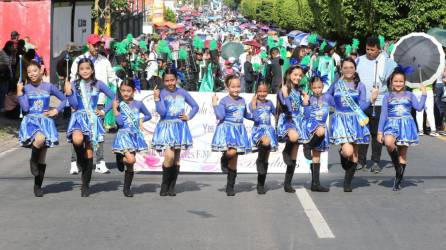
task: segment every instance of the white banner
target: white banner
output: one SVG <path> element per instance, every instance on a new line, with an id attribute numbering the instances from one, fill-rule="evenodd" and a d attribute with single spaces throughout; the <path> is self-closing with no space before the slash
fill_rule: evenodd
<path id="1" fill-rule="evenodd" d="M 181 152 L 181 171 L 188 172 L 221 172 L 220 164 L 221 152 L 211 152 L 211 144 L 214 132 L 218 123 L 212 107 L 212 97 L 213 93 L 189 92 L 199 105 L 199 110 L 195 117 L 191 120 L 188 123 L 193 139 L 193 147 L 192 149 Z M 137 155 L 137 162 L 135 165 L 135 171 L 161 171 L 163 159 L 163 154 L 151 149 L 152 136 L 160 116 L 156 112 L 152 91 L 142 91 L 134 96 L 136 100 L 142 100 L 153 116 L 151 120 L 144 123 L 144 132 L 146 141 L 149 146 L 149 152 Z M 256 173 L 256 165 L 257 153 L 251 153 L 244 155 L 240 155 L 238 159 L 238 172 L 245 173 Z M 270 153 L 268 173 L 285 173 L 286 166 L 283 162 L 281 153 L 285 145 L 280 143 L 279 151 Z M 296 173 L 310 173 L 309 166 L 310 162 L 304 158 L 302 151 L 302 146 L 300 146 L 298 155 Z M 321 172 L 328 172 L 328 155 L 326 151 L 321 154 Z M 245 120 L 245 126 L 249 135 L 253 125 L 253 121 Z M 254 94 L 241 94 L 245 101 L 249 102 Z M 276 102 L 276 96 L 271 94 L 267 97 L 275 104 Z M 220 100 L 228 93 L 217 93 Z M 190 111 L 190 107 L 186 107 L 186 113 Z"/>

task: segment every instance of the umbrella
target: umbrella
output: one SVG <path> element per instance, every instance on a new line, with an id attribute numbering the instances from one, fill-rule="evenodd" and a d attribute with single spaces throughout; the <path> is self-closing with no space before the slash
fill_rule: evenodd
<path id="1" fill-rule="evenodd" d="M 230 58 L 231 57 L 238 59 L 240 55 L 244 52 L 244 45 L 238 42 L 228 42 L 222 45 L 221 53 L 221 56 L 226 60 Z"/>
<path id="2" fill-rule="evenodd" d="M 446 47 L 446 29 L 437 28 L 433 28 L 429 30 L 428 29 L 427 33 L 432 36 L 436 38 L 442 45 L 444 47 Z"/>
<path id="3" fill-rule="evenodd" d="M 259 48 L 262 46 L 261 44 L 254 40 L 249 40 L 251 41 L 247 41 L 243 42 L 243 44 L 248 45 Z"/>
<path id="4" fill-rule="evenodd" d="M 407 80 L 406 85 L 412 88 L 419 87 L 420 83 L 426 85 L 433 84 L 435 80 L 439 77 L 442 72 L 445 61 L 445 55 L 441 45 L 435 38 L 425 33 L 412 33 L 403 37 L 395 44 L 395 48 L 390 57 L 395 60 L 395 62 L 405 67 L 411 66 L 416 71 L 412 74 L 407 76 Z"/>
<path id="5" fill-rule="evenodd" d="M 294 37 L 293 43 L 296 45 L 302 46 L 300 45 L 305 45 L 305 40 L 307 44 L 308 43 L 307 41 L 309 34 L 310 33 L 301 33 L 295 36 Z"/>
<path id="6" fill-rule="evenodd" d="M 287 36 L 291 37 L 295 37 L 300 34 L 304 32 L 298 30 L 294 30 L 290 32 L 289 32 Z"/>

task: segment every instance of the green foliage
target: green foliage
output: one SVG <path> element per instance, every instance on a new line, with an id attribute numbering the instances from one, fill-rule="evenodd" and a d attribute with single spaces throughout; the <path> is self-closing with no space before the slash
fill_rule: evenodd
<path id="1" fill-rule="evenodd" d="M 176 15 L 174 11 L 169 8 L 166 8 L 164 14 L 164 19 L 167 21 L 175 23 L 176 21 Z"/>
<path id="2" fill-rule="evenodd" d="M 288 30 L 298 29 L 304 31 L 314 31 L 326 38 L 341 40 L 348 42 L 355 37 L 363 40 L 370 35 L 383 35 L 390 41 L 412 32 L 423 32 L 433 27 L 446 26 L 446 0 L 363 0 L 359 1 L 355 0 L 241 0 L 239 7 L 240 12 L 247 18 L 264 22 L 273 22 Z M 225 4 L 230 6 L 238 0 L 225 0 Z"/>
<path id="3" fill-rule="evenodd" d="M 223 4 L 234 10 L 236 10 L 239 6 L 241 2 L 241 0 L 223 0 Z"/>

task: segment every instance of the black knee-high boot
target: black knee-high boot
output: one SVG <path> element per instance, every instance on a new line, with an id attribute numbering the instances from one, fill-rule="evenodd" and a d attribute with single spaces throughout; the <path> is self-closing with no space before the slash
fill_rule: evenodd
<path id="1" fill-rule="evenodd" d="M 291 164 L 289 165 L 287 165 L 284 182 L 284 191 L 290 193 L 295 193 L 295 189 L 291 186 L 293 185 L 291 184 L 294 173 L 296 166 L 296 160 L 291 160 Z"/>
<path id="2" fill-rule="evenodd" d="M 263 174 L 258 174 L 257 182 L 258 180 L 257 189 L 257 193 L 260 194 L 265 194 L 266 192 L 265 186 L 266 174 L 267 171 L 266 171 L 268 167 L 268 163 L 264 163 L 265 173 Z"/>
<path id="3" fill-rule="evenodd" d="M 346 160 L 345 166 L 346 170 L 345 171 L 344 188 L 344 192 L 352 192 L 352 188 L 351 184 L 356 170 L 357 163 L 351 162 L 350 160 Z"/>
<path id="4" fill-rule="evenodd" d="M 406 166 L 406 164 L 399 164 L 400 166 L 400 170 L 399 175 L 397 172 L 394 184 L 393 191 L 399 191 L 401 188 L 401 183 L 403 179 L 404 174 Z"/>
<path id="5" fill-rule="evenodd" d="M 348 160 L 348 159 L 343 156 L 342 153 L 342 149 L 343 148 L 339 149 L 340 162 L 343 169 L 346 170 L 347 170 L 347 168 L 346 164 Z"/>
<path id="6" fill-rule="evenodd" d="M 258 150 L 258 157 L 256 161 L 258 176 L 257 181 L 258 179 L 257 190 L 258 194 L 264 194 L 266 193 L 265 188 L 265 183 L 267 172 L 268 167 L 268 163 L 266 158 L 267 154 L 270 149 L 270 147 L 266 147 L 262 145 L 259 145 Z"/>
<path id="7" fill-rule="evenodd" d="M 312 160 L 312 157 L 311 150 L 317 147 L 321 144 L 325 137 L 325 135 L 323 136 L 319 136 L 315 134 L 314 134 L 310 141 L 307 143 L 303 145 L 303 150 L 305 158 L 309 160 Z"/>
<path id="8" fill-rule="evenodd" d="M 233 170 L 229 168 L 228 167 L 227 183 L 226 190 L 227 196 L 234 196 L 235 194 L 235 192 L 234 187 L 237 174 L 237 170 Z"/>
<path id="9" fill-rule="evenodd" d="M 227 158 L 225 154 L 227 153 L 225 152 L 223 152 L 223 153 L 220 160 L 221 169 L 222 173 L 228 173 L 228 164 L 229 160 Z"/>
<path id="10" fill-rule="evenodd" d="M 85 162 L 83 167 L 82 176 L 82 183 L 81 196 L 84 197 L 89 197 L 90 193 L 90 184 L 93 167 L 93 158 L 88 158 L 83 162 Z"/>
<path id="11" fill-rule="evenodd" d="M 393 188 L 393 191 L 397 191 L 400 190 L 400 184 L 399 186 L 400 181 L 400 177 L 402 172 L 402 168 L 400 163 L 399 162 L 399 154 L 397 148 L 396 148 L 391 152 L 388 154 L 390 155 L 395 171 L 395 176 Z"/>
<path id="12" fill-rule="evenodd" d="M 32 150 L 30 162 L 30 170 L 32 175 L 36 177 L 39 176 L 39 163 L 40 154 L 42 150 L 42 148 L 38 148 L 33 145 L 32 148 Z"/>
<path id="13" fill-rule="evenodd" d="M 284 163 L 288 166 L 293 164 L 292 162 L 293 160 L 291 158 L 291 150 L 294 143 L 286 142 L 284 150 L 282 151 L 282 155 Z"/>
<path id="14" fill-rule="evenodd" d="M 176 181 L 178 177 L 180 168 L 180 165 L 176 165 L 172 167 L 171 166 L 172 171 L 171 176 L 171 178 L 168 189 L 168 195 L 171 196 L 176 196 L 176 192 L 175 188 L 176 184 Z"/>
<path id="15" fill-rule="evenodd" d="M 83 146 L 82 145 L 78 146 L 77 147 L 74 143 L 73 146 L 76 154 L 76 158 L 77 166 L 81 169 L 79 170 L 84 171 L 84 169 L 87 164 L 87 160 L 85 156 L 85 150 Z"/>
<path id="16" fill-rule="evenodd" d="M 312 163 L 311 166 L 312 180 L 311 187 L 311 191 L 320 192 L 328 192 L 329 190 L 329 188 L 320 185 L 319 177 L 320 175 L 320 163 Z"/>
<path id="17" fill-rule="evenodd" d="M 35 197 L 41 197 L 43 196 L 43 192 L 42 189 L 41 189 L 45 173 L 46 168 L 46 164 L 38 164 L 38 176 L 35 176 L 34 179 L 34 193 Z"/>
<path id="18" fill-rule="evenodd" d="M 169 181 L 170 177 L 170 172 L 169 168 L 167 168 L 163 166 L 162 168 L 163 172 L 162 176 L 162 180 L 160 192 L 160 196 L 167 196 L 168 194 Z"/>
<path id="19" fill-rule="evenodd" d="M 125 197 L 133 197 L 133 192 L 131 190 L 131 186 L 134 175 L 134 171 L 130 172 L 128 171 L 129 170 L 125 171 L 124 183 L 123 192 Z"/>
<path id="20" fill-rule="evenodd" d="M 120 172 L 123 172 L 125 170 L 125 166 L 123 160 L 124 155 L 120 154 L 116 154 L 116 161 L 117 167 Z"/>

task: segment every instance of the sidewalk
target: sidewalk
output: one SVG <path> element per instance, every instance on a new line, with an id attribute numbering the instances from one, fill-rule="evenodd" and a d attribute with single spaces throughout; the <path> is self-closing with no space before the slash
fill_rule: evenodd
<path id="1" fill-rule="evenodd" d="M 20 120 L 14 120 L 7 118 L 2 114 L 0 114 L 0 152 L 2 152 L 11 148 L 18 146 L 17 137 L 18 139 L 18 129 L 20 124 Z"/>

